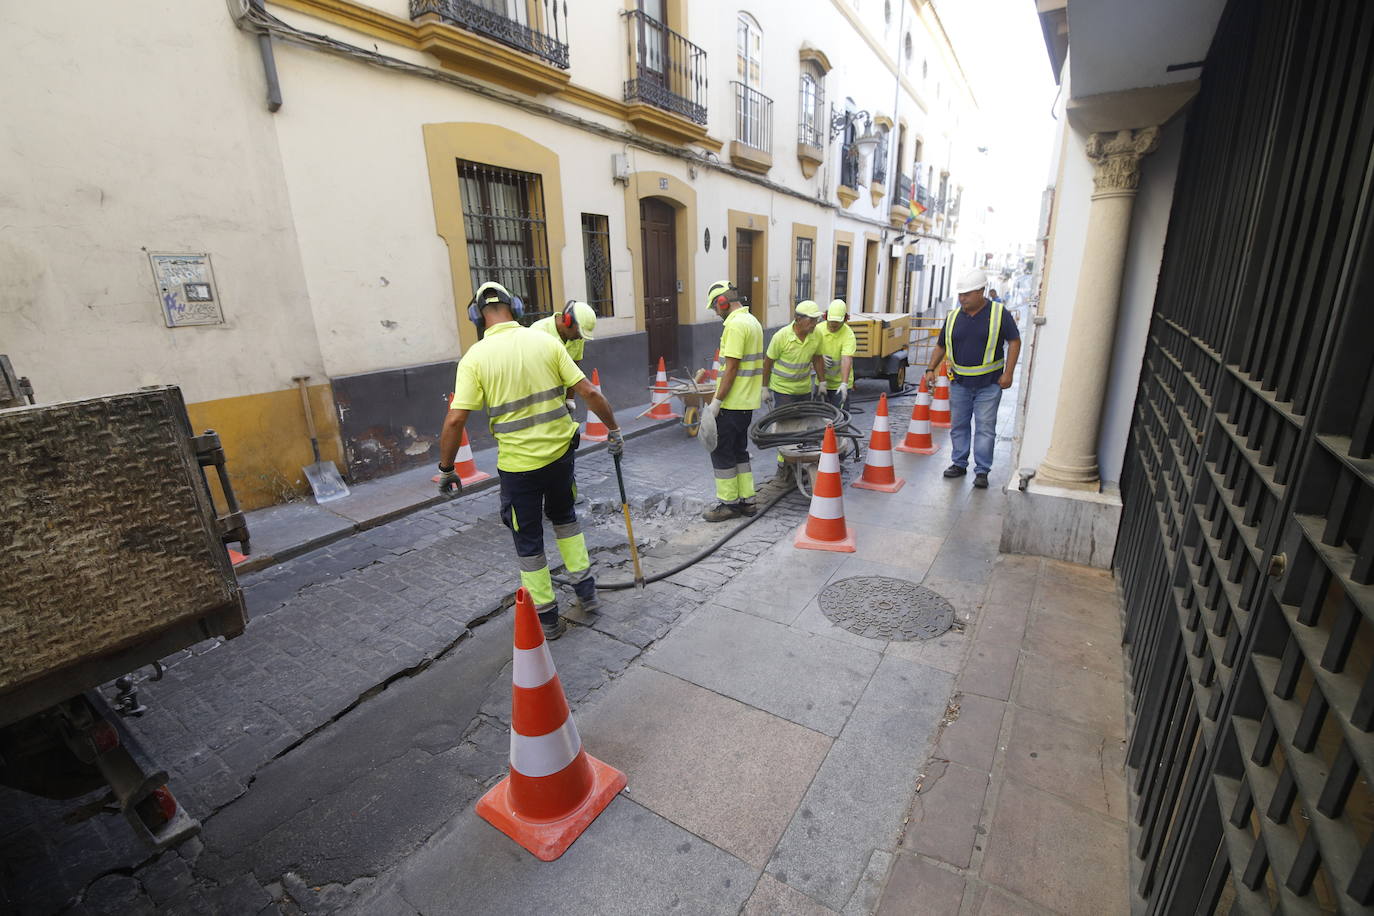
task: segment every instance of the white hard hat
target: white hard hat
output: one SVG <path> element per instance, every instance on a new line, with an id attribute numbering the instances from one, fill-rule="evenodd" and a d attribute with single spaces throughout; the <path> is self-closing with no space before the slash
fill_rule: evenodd
<path id="1" fill-rule="evenodd" d="M 961 276 L 956 286 L 956 294 L 985 289 L 989 283 L 986 272 L 981 269 L 973 269 Z"/>
<path id="2" fill-rule="evenodd" d="M 580 329 L 581 339 L 589 341 L 593 340 L 597 317 L 595 310 L 586 302 L 576 301 L 571 304 L 572 317 Z"/>

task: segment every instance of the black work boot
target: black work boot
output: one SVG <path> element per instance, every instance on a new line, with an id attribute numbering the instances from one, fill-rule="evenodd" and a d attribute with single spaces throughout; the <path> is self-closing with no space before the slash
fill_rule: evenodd
<path id="1" fill-rule="evenodd" d="M 967 472 L 966 468 L 952 464 L 943 473 L 944 478 L 956 478 L 965 476 Z"/>
<path id="2" fill-rule="evenodd" d="M 553 611 L 539 614 L 539 618 L 543 635 L 546 641 L 552 641 L 558 639 L 566 630 L 566 624 L 559 614 L 557 608 Z"/>
<path id="3" fill-rule="evenodd" d="M 741 500 L 735 503 L 734 507 L 739 515 L 746 517 L 754 517 L 759 511 L 757 506 L 751 498 L 747 500 Z"/>
<path id="4" fill-rule="evenodd" d="M 985 473 L 979 473 L 974 476 L 973 487 L 981 489 L 985 489 L 988 488 L 988 475 Z"/>

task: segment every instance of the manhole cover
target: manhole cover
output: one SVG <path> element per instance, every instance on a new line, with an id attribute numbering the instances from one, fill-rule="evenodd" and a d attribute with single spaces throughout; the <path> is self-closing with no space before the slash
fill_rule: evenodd
<path id="1" fill-rule="evenodd" d="M 819 596 L 820 609 L 833 623 L 860 636 L 878 639 L 904 641 L 937 637 L 949 630 L 954 620 L 954 610 L 951 604 L 936 592 L 906 580 L 876 576 L 865 576 L 843 579 L 831 584 Z"/>

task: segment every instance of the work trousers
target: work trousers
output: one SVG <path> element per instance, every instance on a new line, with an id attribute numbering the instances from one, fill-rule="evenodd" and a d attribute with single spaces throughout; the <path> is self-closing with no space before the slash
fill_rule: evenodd
<path id="1" fill-rule="evenodd" d="M 544 467 L 524 472 L 499 471 L 502 521 L 512 532 L 522 582 L 542 619 L 550 622 L 558 616 L 558 607 L 545 552 L 543 520 L 544 515 L 552 522 L 557 547 L 578 599 L 590 599 L 596 595 L 595 582 L 590 572 L 590 561 L 584 537 L 575 512 L 576 488 L 574 477 L 574 457 L 579 438 L 576 434 L 567 451 L 560 457 Z"/>
<path id="2" fill-rule="evenodd" d="M 733 503 L 752 498 L 755 494 L 754 482 L 748 448 L 748 433 L 752 420 L 753 410 L 722 409 L 716 417 L 717 445 L 711 453 L 711 461 L 714 472 L 717 498 L 724 503 Z"/>
<path id="3" fill-rule="evenodd" d="M 975 474 L 986 474 L 991 470 L 996 442 L 996 421 L 1003 389 L 994 381 L 975 388 L 957 381 L 950 386 L 949 394 L 951 417 L 950 439 L 952 448 L 952 464 L 967 468 L 970 455 L 970 438 L 972 441 Z"/>

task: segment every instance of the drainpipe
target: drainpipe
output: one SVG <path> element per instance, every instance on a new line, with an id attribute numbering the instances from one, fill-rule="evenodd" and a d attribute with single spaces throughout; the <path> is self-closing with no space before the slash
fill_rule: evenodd
<path id="1" fill-rule="evenodd" d="M 275 113 L 281 108 L 283 102 L 270 34 L 264 30 L 257 33 L 258 40 L 267 86 L 267 107 L 269 111 Z M 252 7 L 260 13 L 265 13 L 264 0 L 250 0 Z"/>

